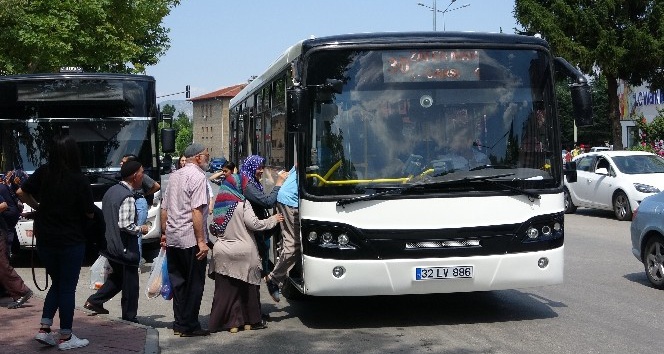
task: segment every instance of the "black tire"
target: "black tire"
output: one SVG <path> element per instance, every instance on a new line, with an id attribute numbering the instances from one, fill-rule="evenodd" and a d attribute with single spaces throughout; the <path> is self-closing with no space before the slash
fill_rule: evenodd
<path id="1" fill-rule="evenodd" d="M 569 190 L 566 188 L 564 188 L 564 212 L 567 214 L 571 214 L 576 212 L 577 208 L 572 202 Z"/>
<path id="2" fill-rule="evenodd" d="M 613 207 L 614 213 L 617 219 L 621 221 L 630 221 L 632 218 L 632 211 L 629 200 L 626 194 L 622 191 L 618 191 L 615 195 L 613 199 Z"/>
<path id="3" fill-rule="evenodd" d="M 644 249 L 643 262 L 646 275 L 651 284 L 656 288 L 662 290 L 664 289 L 664 238 L 658 236 L 649 239 Z"/>

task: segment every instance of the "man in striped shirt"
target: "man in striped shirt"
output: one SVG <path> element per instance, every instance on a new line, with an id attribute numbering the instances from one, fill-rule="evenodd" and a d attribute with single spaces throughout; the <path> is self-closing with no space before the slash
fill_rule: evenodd
<path id="1" fill-rule="evenodd" d="M 184 150 L 186 161 L 185 165 L 171 174 L 161 206 L 161 218 L 162 244 L 166 246 L 166 252 L 168 263 L 168 274 L 172 284 L 174 321 L 173 326 L 174 334 L 186 337 L 209 335 L 209 331 L 202 329 L 198 317 L 204 289 L 207 258 L 209 248 L 206 243 L 205 229 L 209 199 L 207 179 L 205 173 L 209 160 L 209 153 L 202 144 L 193 143 Z"/>
<path id="2" fill-rule="evenodd" d="M 137 216 L 133 189 L 140 188 L 143 177 L 143 166 L 137 161 L 131 161 L 124 164 L 121 168 L 122 181 L 110 188 L 105 194 L 102 201 L 102 209 L 106 226 L 105 237 L 107 245 L 105 250 L 99 252 L 108 259 L 113 271 L 98 291 L 89 297 L 83 307 L 95 313 L 108 314 L 103 304 L 122 291 L 122 319 L 133 322 L 138 322 L 136 317 L 138 308 L 139 288 L 139 275 L 138 270 L 140 253 L 136 239 L 149 231 L 147 225 L 138 226 L 136 222 Z"/>

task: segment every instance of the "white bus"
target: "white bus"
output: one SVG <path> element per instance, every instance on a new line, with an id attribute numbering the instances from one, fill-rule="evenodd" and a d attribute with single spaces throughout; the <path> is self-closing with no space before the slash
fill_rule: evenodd
<path id="1" fill-rule="evenodd" d="M 99 207 L 103 196 L 109 187 L 118 182 L 119 163 L 124 154 L 135 154 L 144 166 L 145 173 L 160 183 L 160 169 L 158 155 L 159 143 L 157 125 L 159 119 L 154 77 L 139 75 L 85 73 L 49 73 L 0 77 L 0 143 L 2 151 L 0 158 L 0 171 L 4 172 L 14 169 L 23 169 L 29 174 L 49 160 L 47 148 L 55 135 L 68 134 L 75 138 L 80 148 L 82 166 L 90 181 L 95 202 Z M 146 198 L 150 204 L 148 222 L 151 226 L 150 231 L 144 237 L 144 246 L 157 248 L 160 235 L 160 192 Z M 14 250 L 34 248 L 32 220 L 21 219 L 16 227 Z M 89 253 L 95 253 L 96 249 L 89 248 Z"/>
<path id="2" fill-rule="evenodd" d="M 274 169 L 286 169 L 298 162 L 302 260 L 291 272 L 282 293 L 288 298 L 303 294 L 318 296 L 360 296 L 485 291 L 557 284 L 563 281 L 564 240 L 563 165 L 561 159 L 560 125 L 554 92 L 554 74 L 558 72 L 568 77 L 578 126 L 591 124 L 590 91 L 585 77 L 565 60 L 553 57 L 547 43 L 538 37 L 502 34 L 434 32 L 343 35 L 304 40 L 287 49 L 267 70 L 230 101 L 231 160 L 241 162 L 246 155 L 261 154 Z"/>

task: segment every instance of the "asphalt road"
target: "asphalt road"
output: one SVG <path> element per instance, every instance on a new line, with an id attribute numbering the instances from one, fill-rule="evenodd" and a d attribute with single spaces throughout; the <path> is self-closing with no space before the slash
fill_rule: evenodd
<path id="1" fill-rule="evenodd" d="M 346 298 L 314 298 L 296 302 L 283 301 L 275 304 L 266 292 L 265 287 L 261 287 L 264 310 L 272 314 L 268 329 L 232 334 L 225 332 L 202 338 L 182 338 L 173 336 L 171 328 L 172 316 L 171 302 L 160 298 L 148 299 L 141 294 L 138 319 L 141 323 L 159 329 L 161 353 L 210 353 L 214 352 L 243 353 L 553 353 L 642 353 L 660 350 L 660 339 L 664 321 L 659 310 L 664 293 L 649 286 L 641 264 L 632 256 L 629 238 L 629 222 L 614 221 L 612 214 L 580 208 L 577 214 L 566 216 L 565 265 L 565 279 L 562 285 L 525 289 L 477 293 L 384 297 Z M 81 307 L 89 294 L 89 264 L 82 272 L 77 293 L 77 305 Z M 200 317 L 203 326 L 207 323 L 214 285 L 211 280 L 207 281 Z M 112 315 L 120 317 L 120 300 L 118 296 L 105 305 Z M 24 262 L 19 265 L 19 273 L 32 285 L 30 269 Z M 149 263 L 141 275 L 141 286 L 147 282 Z M 38 281 L 43 285 L 43 269 L 37 269 Z"/>

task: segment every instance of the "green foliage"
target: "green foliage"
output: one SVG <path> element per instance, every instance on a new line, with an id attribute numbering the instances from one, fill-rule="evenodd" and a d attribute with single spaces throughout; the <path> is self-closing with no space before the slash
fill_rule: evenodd
<path id="1" fill-rule="evenodd" d="M 130 73 L 144 72 L 145 67 L 156 64 L 159 58 L 169 47 L 168 29 L 163 27 L 161 23 L 164 17 L 168 15 L 173 7 L 179 5 L 180 0 L 24 0 L 0 0 L 0 75 L 45 72 L 56 72 L 62 66 L 78 66 L 89 72 L 107 72 Z"/>
<path id="2" fill-rule="evenodd" d="M 599 71 L 607 78 L 607 100 L 609 104 L 608 116 L 610 121 L 614 148 L 622 149 L 620 118 L 618 112 L 617 81 L 622 79 L 633 85 L 639 85 L 646 81 L 650 83 L 652 89 L 664 88 L 664 60 L 664 2 L 653 0 L 623 1 L 607 0 L 586 1 L 569 0 L 515 0 L 514 16 L 526 33 L 540 33 L 550 43 L 555 55 L 563 57 L 587 74 Z"/>
<path id="3" fill-rule="evenodd" d="M 173 128 L 177 130 L 176 137 L 176 142 L 175 146 L 179 156 L 184 152 L 185 148 L 193 142 L 193 125 L 188 116 L 184 112 L 180 112 L 176 118 L 173 123 Z"/>

